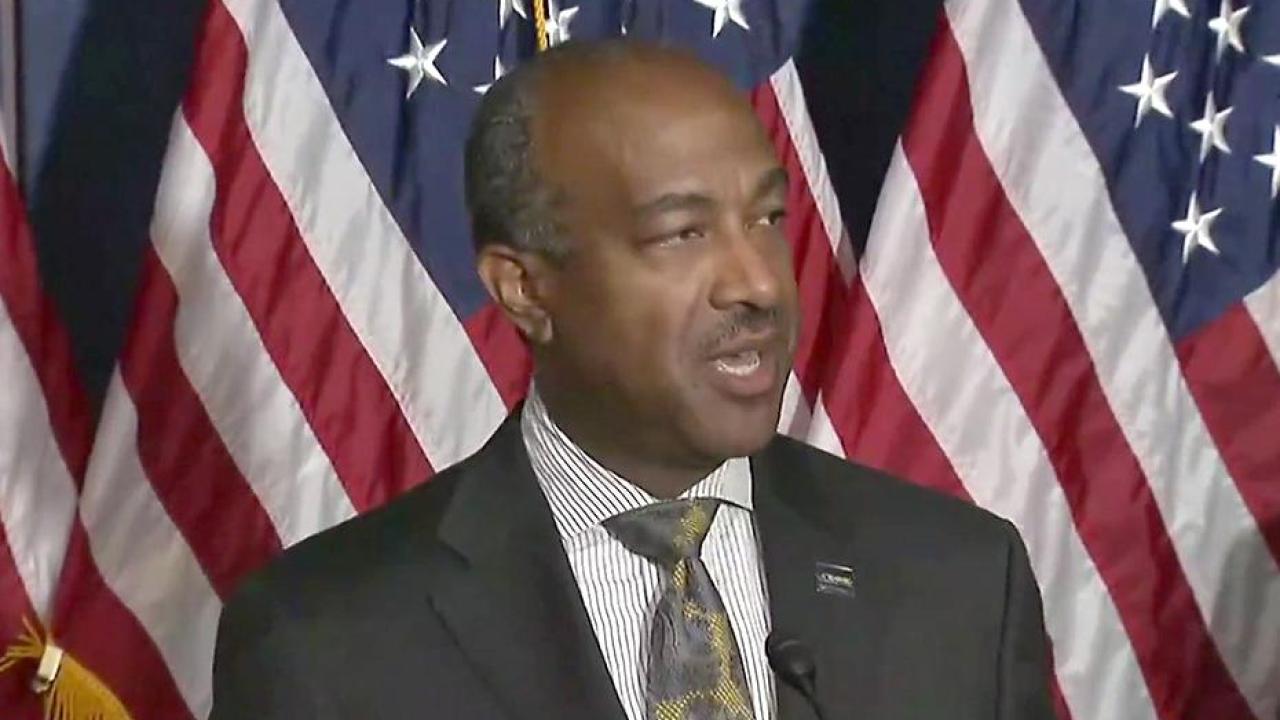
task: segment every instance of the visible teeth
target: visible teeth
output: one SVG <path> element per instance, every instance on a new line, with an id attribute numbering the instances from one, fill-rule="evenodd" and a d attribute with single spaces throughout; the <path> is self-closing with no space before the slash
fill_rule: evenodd
<path id="1" fill-rule="evenodd" d="M 758 351 L 751 350 L 717 359 L 716 366 L 718 370 L 736 376 L 746 376 L 755 371 L 761 365 L 761 357 Z"/>

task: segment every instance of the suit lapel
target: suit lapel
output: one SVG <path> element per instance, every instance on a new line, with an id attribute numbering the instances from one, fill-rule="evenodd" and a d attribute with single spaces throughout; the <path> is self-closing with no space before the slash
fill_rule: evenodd
<path id="1" fill-rule="evenodd" d="M 552 717 L 568 720 L 625 720 L 547 505 L 530 466 L 520 432 L 517 412 L 505 423 L 464 472 L 439 527 L 439 537 L 455 554 L 435 545 L 430 557 L 430 602 L 452 633 L 463 653 L 514 718 L 530 719 Z M 874 706 L 876 661 L 883 625 L 891 613 L 892 579 L 876 571 L 876 557 L 857 537 L 856 504 L 831 495 L 810 465 L 811 455 L 782 438 L 752 458 L 753 499 L 763 555 L 774 632 L 798 638 L 813 650 L 817 671 L 817 694 L 831 715 Z M 818 592 L 817 567 L 820 562 L 851 568 L 855 578 L 854 596 Z M 812 719 L 807 701 L 784 683 L 778 682 L 778 720 Z"/>
<path id="2" fill-rule="evenodd" d="M 539 490 L 523 444 L 516 411 L 498 431 L 460 482 L 440 527 L 440 538 L 461 556 L 435 562 L 429 600 L 456 638 L 459 646 L 514 718 L 565 718 L 571 720 L 624 719 L 624 715 L 609 676 L 544 496 Z"/>
<path id="3" fill-rule="evenodd" d="M 816 691 L 829 717 L 842 716 L 851 709 L 868 707 L 874 692 L 875 660 L 880 639 L 879 628 L 888 611 L 885 594 L 878 590 L 879 579 L 864 571 L 874 567 L 856 536 L 856 524 L 850 516 L 858 510 L 845 500 L 828 496 L 808 465 L 806 453 L 781 439 L 753 458 L 753 502 L 760 533 L 774 634 L 796 637 L 812 650 L 816 664 Z M 851 569 L 854 579 L 853 595 L 820 591 L 817 575 L 819 562 Z M 806 699 L 779 679 L 778 686 L 779 720 L 789 720 L 814 717 Z"/>

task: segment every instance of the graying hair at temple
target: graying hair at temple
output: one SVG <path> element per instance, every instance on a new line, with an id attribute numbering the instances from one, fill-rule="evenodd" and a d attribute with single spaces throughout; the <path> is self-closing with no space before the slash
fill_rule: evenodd
<path id="1" fill-rule="evenodd" d="M 467 207 L 471 217 L 473 238 L 477 249 L 491 243 L 500 243 L 522 250 L 560 258 L 569 252 L 568 238 L 557 218 L 558 190 L 538 175 L 533 155 L 533 120 L 538 110 L 539 85 L 555 74 L 556 68 L 571 64 L 599 65 L 629 59 L 641 46 L 622 38 L 602 41 L 570 41 L 541 53 L 498 80 L 485 94 L 473 119 L 465 149 L 465 190 Z"/>

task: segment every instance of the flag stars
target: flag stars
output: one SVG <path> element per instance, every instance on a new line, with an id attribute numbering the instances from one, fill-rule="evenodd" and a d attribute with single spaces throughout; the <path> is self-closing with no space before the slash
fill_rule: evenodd
<path id="1" fill-rule="evenodd" d="M 1185 0 L 1154 0 L 1153 10 L 1151 24 L 1152 28 L 1156 27 L 1164 15 L 1170 10 L 1185 18 L 1189 19 L 1192 15 L 1186 5 Z"/>
<path id="2" fill-rule="evenodd" d="M 1243 22 L 1250 8 L 1247 6 L 1233 12 L 1230 0 L 1221 0 L 1219 15 L 1208 22 L 1208 28 L 1216 34 L 1216 57 L 1220 60 L 1228 44 L 1238 52 L 1244 53 L 1245 49 L 1241 32 Z"/>
<path id="3" fill-rule="evenodd" d="M 1280 67 L 1280 54 L 1275 54 L 1262 57 L 1261 59 L 1265 62 L 1276 67 Z"/>
<path id="4" fill-rule="evenodd" d="M 448 41 L 443 38 L 439 41 L 425 46 L 414 27 L 410 27 L 410 50 L 402 55 L 388 59 L 387 63 L 406 72 L 408 76 L 406 99 L 412 96 L 426 76 L 443 85 L 447 86 L 447 81 L 436 65 L 436 61 Z"/>
<path id="5" fill-rule="evenodd" d="M 1190 124 L 1191 129 L 1200 135 L 1200 161 L 1203 162 L 1207 157 L 1211 147 L 1225 153 L 1231 152 L 1225 136 L 1226 123 L 1234 109 L 1229 107 L 1222 110 L 1217 110 L 1213 93 L 1211 91 L 1207 97 L 1203 116 Z"/>
<path id="6" fill-rule="evenodd" d="M 527 11 L 522 0 L 498 0 L 499 30 L 504 29 L 513 11 L 523 19 L 528 19 Z"/>
<path id="7" fill-rule="evenodd" d="M 694 0 L 699 4 L 714 11 L 712 37 L 717 37 L 729 21 L 746 31 L 750 30 L 743 8 L 744 0 Z"/>
<path id="8" fill-rule="evenodd" d="M 630 32 L 630 24 L 635 21 L 636 13 L 635 1 L 628 2 L 624 1 L 621 6 L 620 19 L 620 35 L 627 36 Z"/>
<path id="9" fill-rule="evenodd" d="M 1280 125 L 1276 125 L 1274 130 L 1272 150 L 1269 154 L 1258 155 L 1253 158 L 1255 161 L 1271 169 L 1271 196 L 1273 200 L 1280 195 Z"/>
<path id="10" fill-rule="evenodd" d="M 1216 255 L 1221 253 L 1212 238 L 1211 232 L 1212 224 L 1224 210 L 1220 208 L 1207 212 L 1202 212 L 1198 200 L 1197 194 L 1193 192 L 1189 201 L 1186 217 L 1172 223 L 1171 228 L 1183 235 L 1183 263 L 1186 264 L 1193 250 L 1200 246 Z"/>
<path id="11" fill-rule="evenodd" d="M 558 0 L 548 0 L 548 8 L 546 22 L 546 28 L 549 45 L 554 46 L 570 40 L 570 25 L 580 8 L 576 7 L 571 7 L 560 10 Z"/>
<path id="12" fill-rule="evenodd" d="M 1138 99 L 1135 116 L 1134 127 L 1138 127 L 1145 116 L 1153 109 L 1168 118 L 1173 118 L 1173 113 L 1168 104 L 1166 96 L 1170 84 L 1177 76 L 1177 71 L 1156 77 L 1149 56 L 1144 56 L 1140 78 L 1135 83 L 1119 86 L 1119 90 Z"/>
<path id="13" fill-rule="evenodd" d="M 503 77 L 507 71 L 502 62 L 500 56 L 495 56 L 494 61 L 493 82 L 473 86 L 473 90 L 477 93 L 482 95 L 487 92 L 494 82 Z"/>

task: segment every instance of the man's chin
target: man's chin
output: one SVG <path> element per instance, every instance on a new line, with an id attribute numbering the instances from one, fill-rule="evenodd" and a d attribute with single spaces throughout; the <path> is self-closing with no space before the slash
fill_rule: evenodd
<path id="1" fill-rule="evenodd" d="M 734 408 L 726 412 L 711 414 L 701 418 L 701 447 L 711 457 L 725 459 L 752 455 L 764 449 L 776 435 L 779 413 L 778 403 L 763 403 L 759 406 L 748 408 Z"/>

